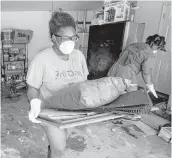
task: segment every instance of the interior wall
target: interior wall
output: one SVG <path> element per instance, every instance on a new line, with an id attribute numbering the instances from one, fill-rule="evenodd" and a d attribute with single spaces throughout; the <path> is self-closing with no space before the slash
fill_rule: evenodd
<path id="1" fill-rule="evenodd" d="M 90 1 L 82 0 L 81 1 L 75 0 L 52 0 L 45 0 L 47 1 L 39 0 L 35 1 L 23 0 L 2 0 L 2 11 L 47 11 L 58 10 L 59 8 L 63 8 L 61 9 L 71 11 L 80 10 L 85 10 L 83 9 L 91 10 L 95 10 L 101 8 L 104 2 L 103 0 L 97 1 L 99 0 L 88 0 Z"/>
<path id="2" fill-rule="evenodd" d="M 33 36 L 31 41 L 28 45 L 28 55 L 29 63 L 37 53 L 46 48 L 52 45 L 52 43 L 49 37 L 49 32 L 48 23 L 50 19 L 51 13 L 50 11 L 4 11 L 6 12 L 2 12 L 1 25 L 2 29 L 14 28 L 21 29 L 29 29 L 33 31 Z M 84 18 L 84 11 L 64 11 L 72 15 L 74 19 L 83 22 Z M 76 48 L 78 48 L 83 43 L 84 47 L 86 45 L 87 47 L 87 41 L 84 40 L 88 40 L 88 32 L 86 36 L 81 33 L 77 34 L 82 37 L 80 37 L 78 43 L 77 41 Z M 86 21 L 90 23 L 93 16 L 93 11 L 87 11 L 87 15 Z M 80 31 L 84 28 L 83 24 L 79 24 L 77 30 L 77 31 L 82 32 Z M 87 32 L 89 31 L 89 26 L 87 23 L 86 28 L 87 28 Z"/>
<path id="3" fill-rule="evenodd" d="M 136 10 L 135 15 L 135 17 L 134 21 L 140 23 L 145 23 L 145 29 L 143 39 L 144 42 L 146 38 L 151 35 L 158 33 L 158 29 L 160 21 L 161 14 L 162 10 L 162 8 L 164 1 L 138 1 L 137 5 L 141 7 L 140 9 Z"/>
<path id="4" fill-rule="evenodd" d="M 51 46 L 52 44 L 49 37 L 48 22 L 50 18 L 50 14 L 51 15 L 49 11 L 16 11 L 14 12 L 2 12 L 1 17 L 1 29 L 13 28 L 22 29 L 29 29 L 33 31 L 33 36 L 31 41 L 28 45 L 28 54 L 29 62 L 32 60 L 36 53 L 37 53 L 47 47 Z"/>

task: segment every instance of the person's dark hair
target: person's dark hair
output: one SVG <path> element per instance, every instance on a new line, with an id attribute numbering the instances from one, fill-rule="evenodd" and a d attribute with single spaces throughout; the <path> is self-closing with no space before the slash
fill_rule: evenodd
<path id="1" fill-rule="evenodd" d="M 58 11 L 54 12 L 53 13 L 49 22 L 49 30 L 50 36 L 51 38 L 53 34 L 57 32 L 58 32 L 59 29 L 65 27 L 74 27 L 72 28 L 76 29 L 76 24 L 74 18 L 69 14 L 61 11 L 60 13 L 59 11 L 57 12 Z"/>
<path id="2" fill-rule="evenodd" d="M 157 34 L 150 36 L 147 38 L 145 43 L 149 45 L 151 47 L 154 45 L 158 46 L 160 50 L 165 51 L 166 51 L 164 47 L 165 47 L 166 42 L 165 41 L 165 37 L 161 36 Z"/>

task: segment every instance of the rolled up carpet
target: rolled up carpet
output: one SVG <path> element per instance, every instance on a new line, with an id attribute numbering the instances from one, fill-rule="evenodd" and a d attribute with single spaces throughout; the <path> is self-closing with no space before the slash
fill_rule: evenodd
<path id="1" fill-rule="evenodd" d="M 97 112 L 107 112 L 114 111 L 123 113 L 134 114 L 149 114 L 151 110 L 153 104 L 149 96 L 146 92 L 147 91 L 137 90 L 135 91 L 134 91 L 120 95 L 119 97 L 110 103 L 103 106 L 97 107 L 93 109 L 85 109 L 87 110 Z"/>
<path id="2" fill-rule="evenodd" d="M 56 109 L 60 111 L 75 111 L 80 112 L 78 111 L 84 112 L 82 111 L 101 112 L 99 113 L 106 112 L 115 111 L 125 113 L 138 113 L 136 114 L 143 113 L 149 113 L 151 109 L 152 105 L 152 102 L 149 96 L 146 92 L 147 91 L 138 90 L 134 91 L 128 90 L 131 92 L 125 93 L 123 92 L 131 87 L 129 86 L 131 85 L 127 85 L 125 81 L 123 79 L 116 77 L 104 77 L 104 78 L 93 80 L 88 80 L 84 82 L 80 83 L 73 84 L 66 87 L 57 91 L 52 97 L 47 100 L 44 104 L 49 104 L 51 108 Z"/>
<path id="3" fill-rule="evenodd" d="M 51 105 L 50 106 L 50 107 L 60 109 L 77 110 L 98 107 L 107 104 L 111 102 L 117 98 L 122 94 L 123 94 L 126 89 L 126 85 L 124 82 L 124 80 L 118 77 L 104 77 L 104 78 L 93 80 L 87 80 L 87 81 L 74 84 L 70 85 L 59 90 L 50 98 L 44 103 Z"/>

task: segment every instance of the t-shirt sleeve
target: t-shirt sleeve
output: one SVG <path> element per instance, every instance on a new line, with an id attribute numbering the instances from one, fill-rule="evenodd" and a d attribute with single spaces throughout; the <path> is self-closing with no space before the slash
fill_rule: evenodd
<path id="1" fill-rule="evenodd" d="M 38 56 L 34 58 L 31 63 L 29 67 L 26 79 L 27 84 L 28 84 L 33 87 L 37 89 L 39 89 L 41 87 L 43 79 L 43 73 L 44 69 L 43 71 L 44 68 L 42 60 L 38 57 L 40 56 Z"/>
<path id="2" fill-rule="evenodd" d="M 152 68 L 153 70 L 154 62 L 154 58 L 152 57 L 148 57 L 142 64 L 142 70 L 144 73 L 148 73 Z"/>

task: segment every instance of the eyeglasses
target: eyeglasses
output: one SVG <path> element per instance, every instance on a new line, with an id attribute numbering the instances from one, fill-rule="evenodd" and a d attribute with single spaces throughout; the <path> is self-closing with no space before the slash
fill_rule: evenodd
<path id="1" fill-rule="evenodd" d="M 79 36 L 77 35 L 71 37 L 56 35 L 58 34 L 53 34 L 57 37 L 60 37 L 61 39 L 61 41 L 64 41 L 62 42 L 72 40 L 74 42 L 76 42 L 79 38 Z"/>
<path id="2" fill-rule="evenodd" d="M 158 48 L 156 49 L 159 50 L 166 52 L 166 49 L 164 48 L 164 44 L 159 44 L 161 45 L 154 45 Z"/>

